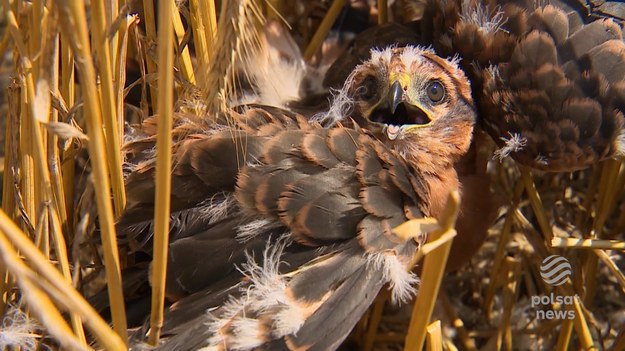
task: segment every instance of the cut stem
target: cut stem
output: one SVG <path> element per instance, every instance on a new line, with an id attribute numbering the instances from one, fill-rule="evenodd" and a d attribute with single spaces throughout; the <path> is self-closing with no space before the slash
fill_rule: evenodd
<path id="1" fill-rule="evenodd" d="M 450 240 L 425 256 L 419 292 L 417 299 L 413 307 L 410 323 L 406 337 L 404 350 L 421 350 L 425 340 L 426 334 L 425 332 L 431 316 L 438 293 L 449 253 L 453 240 Z M 457 219 L 459 208 L 459 193 L 455 191 L 450 194 L 442 217 L 440 223 L 442 230 L 430 234 L 432 240 L 436 240 L 451 231 L 454 231 L 453 227 Z"/>

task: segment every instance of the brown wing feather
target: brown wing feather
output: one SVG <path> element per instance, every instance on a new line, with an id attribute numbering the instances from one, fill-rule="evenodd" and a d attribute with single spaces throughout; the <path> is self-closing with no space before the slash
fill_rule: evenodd
<path id="1" fill-rule="evenodd" d="M 197 124 L 195 129 L 187 126 L 174 148 L 172 235 L 170 241 L 167 292 L 171 300 L 179 300 L 167 314 L 172 316 L 162 333 L 171 337 L 162 347 L 194 347 L 213 343 L 232 348 L 271 348 L 278 345 L 291 349 L 312 343 L 314 349 L 332 349 L 343 340 L 382 286 L 391 282 L 397 299 L 404 299 L 411 294 L 415 277 L 408 273 L 405 266 L 419 245 L 414 241 L 403 242 L 393 235 L 390 228 L 410 218 L 429 215 L 425 182 L 405 160 L 364 131 L 341 127 L 324 129 L 297 116 L 269 108 L 253 107 L 228 114 L 228 123 Z M 149 217 L 153 200 L 147 194 L 153 191 L 153 166 L 148 151 L 155 138 L 147 134 L 129 146 L 129 152 L 144 157 L 139 161 L 148 166 L 135 169 L 127 178 L 131 205 L 118 224 L 122 232 L 132 233 L 139 222 L 142 235 L 151 236 Z M 209 321 L 209 325 L 198 331 L 203 337 L 186 334 L 190 321 Z M 210 317 L 196 310 L 200 305 L 203 310 L 214 308 Z M 225 301 L 224 289 L 231 297 Z M 187 342 L 175 334 L 185 335 Z M 377 173 L 369 165 L 377 165 Z"/>
<path id="2" fill-rule="evenodd" d="M 558 31 L 545 24 L 550 17 L 561 21 L 568 17 L 559 9 L 549 6 L 535 10 L 530 17 L 527 34 L 518 41 L 509 62 L 502 63 L 483 73 L 484 87 L 480 102 L 484 126 L 502 148 L 518 161 L 542 170 L 553 171 L 566 171 L 587 167 L 600 160 L 622 152 L 621 138 L 623 125 L 623 118 L 618 90 L 611 87 L 624 81 L 625 46 L 619 26 L 610 19 L 602 19 L 580 27 L 576 32 L 564 34 L 564 30 Z"/>

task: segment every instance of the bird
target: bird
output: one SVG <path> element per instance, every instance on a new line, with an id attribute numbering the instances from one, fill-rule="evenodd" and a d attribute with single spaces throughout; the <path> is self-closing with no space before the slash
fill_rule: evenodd
<path id="1" fill-rule="evenodd" d="M 335 350 L 386 283 L 395 301 L 406 301 L 413 294 L 417 278 L 406 265 L 424 240 L 426 233 L 415 233 L 414 238 L 398 238 L 391 229 L 408 219 L 440 216 L 448 190 L 464 188 L 458 173 L 472 144 L 474 127 L 482 128 L 500 148 L 493 157 L 508 157 L 540 171 L 563 172 L 586 168 L 606 158 L 624 155 L 623 116 L 625 98 L 623 64 L 625 53 L 621 19 L 601 13 L 581 11 L 565 2 L 428 0 L 421 21 L 403 25 L 389 24 L 386 28 L 401 28 L 402 38 L 388 34 L 383 26 L 371 30 L 380 40 L 361 39 L 363 49 L 351 50 L 331 67 L 324 80 L 332 98 L 312 110 L 304 101 L 295 101 L 280 108 L 263 105 L 238 106 L 208 120 L 182 113 L 175 116 L 174 168 L 172 172 L 172 216 L 167 291 L 171 303 L 166 312 L 161 349 L 292 349 Z M 128 206 L 117 226 L 128 244 L 149 254 L 154 185 L 155 121 L 148 119 L 126 146 L 129 174 L 127 178 Z M 476 198 L 481 194 L 473 188 L 462 192 Z M 142 340 L 143 329 L 135 339 Z"/>
<path id="2" fill-rule="evenodd" d="M 465 266 L 487 236 L 487 231 L 505 200 L 493 190 L 487 169 L 488 159 L 503 161 L 508 156 L 520 164 L 541 172 L 569 172 L 588 168 L 605 159 L 622 157 L 625 152 L 623 122 L 625 44 L 622 33 L 625 5 L 614 2 L 589 5 L 574 1 L 483 1 L 427 0 L 423 6 L 421 20 L 403 23 L 392 22 L 370 28 L 360 33 L 346 52 L 329 69 L 322 82 L 328 92 L 338 89 L 358 63 L 368 59 L 372 48 L 389 46 L 430 45 L 440 56 L 456 56 L 470 81 L 478 118 L 470 150 L 456 165 L 463 193 L 461 209 L 456 227 L 458 231 L 447 266 L 448 272 Z M 316 96 L 291 103 L 290 107 L 304 111 L 314 109 L 309 103 L 325 100 Z"/>
<path id="3" fill-rule="evenodd" d="M 171 203 L 172 208 L 166 294 L 173 303 L 165 312 L 161 349 L 192 350 L 203 348 L 209 350 L 295 349 L 332 350 L 339 346 L 382 288 L 387 284 L 394 302 L 405 302 L 415 295 L 418 279 L 408 265 L 428 236 L 424 231 L 404 238 L 392 230 L 409 219 L 440 218 L 448 193 L 459 186 L 454 164 L 469 148 L 476 116 L 469 83 L 455 60 L 441 58 L 433 50 L 416 46 L 374 49 L 369 60 L 355 67 L 328 110 L 313 119 L 284 109 L 260 105 L 238 106 L 207 120 L 194 115 L 177 114 L 174 121 L 174 137 Z M 121 236 L 137 250 L 149 252 L 154 185 L 155 121 L 147 120 L 125 146 L 129 172 L 126 183 L 128 200 L 125 213 L 117 224 Z M 132 349 L 141 349 L 141 331 Z"/>

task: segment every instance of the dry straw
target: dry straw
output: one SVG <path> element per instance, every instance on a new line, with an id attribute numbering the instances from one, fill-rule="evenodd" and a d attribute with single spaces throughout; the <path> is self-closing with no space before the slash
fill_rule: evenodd
<path id="1" fill-rule="evenodd" d="M 154 220 L 154 248 L 152 270 L 152 303 L 150 325 L 150 330 L 148 334 L 148 342 L 153 345 L 158 345 L 163 319 L 168 250 L 172 158 L 171 151 L 172 142 L 173 100 L 173 48 L 171 44 L 173 39 L 174 29 L 171 23 L 174 16 L 173 12 L 178 10 L 173 6 L 168 6 L 161 0 L 159 8 L 159 21 L 158 64 L 158 126 L 156 172 L 156 186 Z"/>

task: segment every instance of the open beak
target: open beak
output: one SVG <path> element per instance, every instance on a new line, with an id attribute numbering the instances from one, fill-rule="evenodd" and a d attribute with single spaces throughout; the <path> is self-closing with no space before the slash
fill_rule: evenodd
<path id="1" fill-rule="evenodd" d="M 381 100 L 379 104 L 372 110 L 369 116 L 370 121 L 379 123 L 387 126 L 391 126 L 390 130 L 405 130 L 422 127 L 429 124 L 432 119 L 427 110 L 416 104 L 409 101 L 405 95 L 404 89 L 399 79 L 395 80 L 391 85 L 387 96 Z"/>

